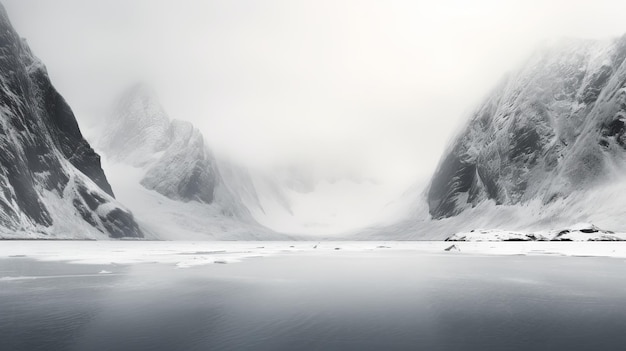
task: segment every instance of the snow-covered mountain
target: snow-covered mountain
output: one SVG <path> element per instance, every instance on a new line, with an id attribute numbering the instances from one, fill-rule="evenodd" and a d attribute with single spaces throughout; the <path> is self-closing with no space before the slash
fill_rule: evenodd
<path id="1" fill-rule="evenodd" d="M 590 188 L 620 173 L 626 163 L 626 66 L 624 62 L 626 55 L 626 37 L 610 41 L 564 40 L 536 53 L 522 69 L 508 76 L 495 90 L 472 116 L 467 126 L 444 156 L 432 180 L 428 194 L 429 212 L 435 218 L 450 217 L 486 201 L 493 201 L 497 204 L 512 205 L 538 199 L 545 204 L 567 197 L 573 193 Z"/>
<path id="2" fill-rule="evenodd" d="M 611 230 L 626 232 L 626 202 L 623 197 L 626 186 L 626 37 L 602 41 L 567 39 L 550 43 L 534 53 L 520 69 L 507 75 L 470 117 L 468 122 L 444 154 L 426 190 L 412 189 L 403 198 L 411 212 L 410 218 L 355 234 L 354 238 L 444 239 L 456 233 L 474 230 L 476 234 L 483 228 L 499 233 L 512 231 L 528 233 L 570 227 L 573 223 L 589 222 Z"/>
<path id="3" fill-rule="evenodd" d="M 170 119 L 162 107 L 154 91 L 140 83 L 124 92 L 113 112 L 98 129 L 101 135 L 96 144 L 106 157 L 105 168 L 123 200 L 136 214 L 143 227 L 159 239 L 286 239 L 286 235 L 276 233 L 258 224 L 255 215 L 260 216 L 269 208 L 267 197 L 273 199 L 276 207 L 288 211 L 289 204 L 281 195 L 280 189 L 273 188 L 271 183 L 262 177 L 251 175 L 246 169 L 231 162 L 216 159 L 207 145 L 201 132 L 188 122 Z M 259 192 L 260 187 L 265 196 L 261 199 Z"/>
<path id="4" fill-rule="evenodd" d="M 5 9 L 0 4 L 0 238 L 102 238 L 139 237 L 143 235 L 131 213 L 118 203 L 100 165 L 100 157 L 83 137 L 72 110 L 51 83 L 45 67 L 31 52 L 25 41 L 19 37 L 10 23 Z"/>
<path id="5" fill-rule="evenodd" d="M 338 170 L 324 171 L 308 162 L 298 160 L 264 168 L 247 168 L 212 152 L 200 131 L 189 123 L 170 119 L 153 90 L 143 85 L 137 85 L 124 92 L 110 117 L 103 119 L 101 126 L 94 128 L 96 144 L 105 157 L 104 166 L 122 201 L 133 210 L 142 226 L 159 238 L 168 239 L 284 239 L 286 233 L 291 237 L 308 237 L 332 236 L 359 225 L 363 220 L 378 217 L 378 207 L 364 199 L 381 194 L 380 186 L 371 180 L 361 179 L 347 171 Z"/>
<path id="6" fill-rule="evenodd" d="M 154 102 L 153 93 L 144 85 L 136 85 L 124 94 L 111 118 L 107 121 L 105 130 L 99 145 L 111 160 L 145 168 L 146 172 L 141 181 L 142 185 L 148 189 L 153 190 L 169 198 L 186 202 L 192 200 L 205 203 L 213 203 L 215 188 L 219 180 L 214 157 L 206 146 L 202 135 L 191 123 L 177 120 L 171 121 L 160 105 Z"/>

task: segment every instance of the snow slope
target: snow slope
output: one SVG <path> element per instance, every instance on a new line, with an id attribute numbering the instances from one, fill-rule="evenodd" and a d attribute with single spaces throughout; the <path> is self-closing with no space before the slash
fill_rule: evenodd
<path id="1" fill-rule="evenodd" d="M 402 184 L 383 182 L 361 176 L 349 165 L 341 166 L 313 158 L 284 160 L 263 170 L 252 172 L 252 177 L 261 203 L 262 213 L 252 212 L 256 219 L 264 225 L 277 231 L 297 233 L 312 238 L 325 238 L 336 239 L 342 237 L 344 233 L 392 218 L 396 218 L 396 211 L 386 204 L 393 201 L 404 190 Z M 285 205 L 278 203 L 279 198 Z M 256 181 L 263 178 L 263 182 Z"/>

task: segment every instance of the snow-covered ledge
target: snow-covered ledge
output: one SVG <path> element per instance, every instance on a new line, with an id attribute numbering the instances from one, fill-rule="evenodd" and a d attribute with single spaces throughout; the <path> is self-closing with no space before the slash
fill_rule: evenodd
<path id="1" fill-rule="evenodd" d="M 622 241 L 626 240 L 626 233 L 614 233 L 616 232 L 601 229 L 590 223 L 578 223 L 567 228 L 555 230 L 528 232 L 528 233 L 514 231 L 494 229 L 478 229 L 467 232 L 462 232 L 452 235 L 445 240 L 447 241 L 469 241 L 473 242 L 490 241 Z"/>

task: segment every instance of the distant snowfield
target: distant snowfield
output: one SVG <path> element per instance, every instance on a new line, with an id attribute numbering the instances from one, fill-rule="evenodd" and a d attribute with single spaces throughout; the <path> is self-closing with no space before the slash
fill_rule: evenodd
<path id="1" fill-rule="evenodd" d="M 333 255 L 357 255 L 383 251 L 389 253 L 397 252 L 402 253 L 413 252 L 417 255 L 424 254 L 459 255 L 530 255 L 578 256 L 626 258 L 626 242 L 449 242 L 433 241 L 411 242 L 394 241 L 378 242 L 334 241 L 316 242 L 262 241 L 212 242 L 204 241 L 200 242 L 132 241 L 0 241 L 0 258 L 27 258 L 43 261 L 61 261 L 79 264 L 101 264 L 120 265 L 157 263 L 174 265 L 180 268 L 211 264 L 226 264 L 238 262 L 247 259 L 281 255 L 318 255 L 322 257 Z M 12 277 L 0 277 L 0 279 L 8 279 Z M 453 246 L 451 250 L 445 251 Z"/>
<path id="2" fill-rule="evenodd" d="M 274 211 L 256 215 L 255 218 L 262 224 L 280 233 L 295 233 L 301 236 L 317 237 L 324 236 L 340 236 L 345 233 L 361 229 L 385 219 L 387 214 L 383 212 L 386 204 L 398 197 L 401 192 L 397 186 L 376 183 L 371 181 L 356 182 L 344 179 L 331 182 L 324 180 L 319 182 L 311 192 L 300 192 L 289 189 L 283 189 L 291 205 L 291 214 L 284 211 Z"/>

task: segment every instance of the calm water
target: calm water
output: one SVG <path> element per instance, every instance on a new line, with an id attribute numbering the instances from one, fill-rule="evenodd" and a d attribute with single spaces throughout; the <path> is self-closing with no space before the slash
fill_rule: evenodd
<path id="1" fill-rule="evenodd" d="M 0 259 L 0 277 L 39 276 L 35 279 L 0 279 L 0 350 L 9 350 L 325 350 L 622 350 L 626 344 L 626 262 L 622 259 L 573 257 L 521 256 L 492 257 L 452 254 L 418 254 L 399 251 L 351 253 L 339 252 L 321 255 L 307 254 L 248 259 L 241 263 L 212 265 L 183 269 L 161 264 L 118 266 L 77 265 L 34 261 L 27 258 Z M 112 274 L 98 274 L 103 269 Z"/>

